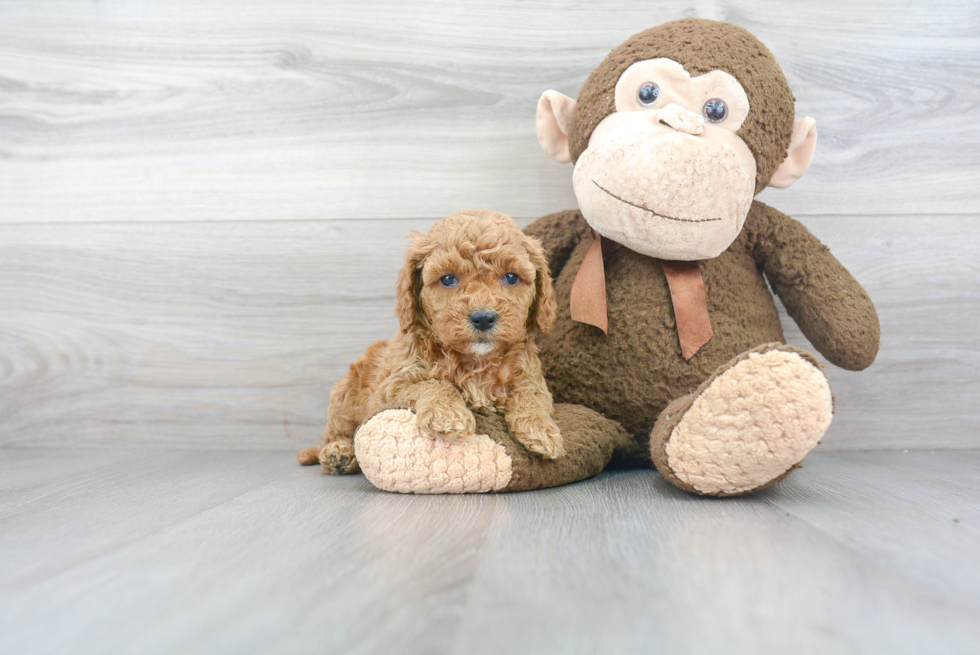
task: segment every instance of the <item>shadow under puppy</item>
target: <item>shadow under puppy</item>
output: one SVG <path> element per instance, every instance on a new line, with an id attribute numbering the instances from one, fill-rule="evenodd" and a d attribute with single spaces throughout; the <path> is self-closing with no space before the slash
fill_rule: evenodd
<path id="1" fill-rule="evenodd" d="M 323 446 L 310 447 L 298 452 L 298 461 L 305 466 L 319 462 L 323 470 L 334 475 L 359 471 L 354 451 L 354 433 L 367 420 L 384 409 L 412 409 L 420 426 L 448 439 L 475 433 L 476 423 L 473 410 L 484 409 L 503 413 L 512 437 L 529 450 L 552 460 L 564 454 L 563 439 L 553 416 L 553 401 L 545 382 L 534 339 L 535 331 L 548 332 L 555 322 L 557 304 L 544 251 L 538 241 L 525 235 L 509 216 L 486 210 L 464 210 L 435 223 L 426 235 L 415 232 L 398 278 L 396 312 L 401 327 L 393 339 L 372 344 L 332 389 Z"/>

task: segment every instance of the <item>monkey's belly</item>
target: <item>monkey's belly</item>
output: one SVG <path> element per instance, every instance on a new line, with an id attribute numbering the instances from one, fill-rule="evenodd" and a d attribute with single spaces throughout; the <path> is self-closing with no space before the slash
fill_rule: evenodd
<path id="1" fill-rule="evenodd" d="M 720 366 L 742 352 L 765 343 L 784 340 L 775 304 L 763 277 L 746 250 L 740 238 L 724 254 L 702 264 L 713 336 L 689 361 L 682 357 L 668 285 L 660 261 L 623 248 L 616 252 L 606 263 L 606 278 L 609 332 L 606 336 L 597 327 L 572 321 L 569 308 L 570 288 L 590 243 L 582 243 L 576 248 L 555 283 L 559 306 L 558 321 L 550 334 L 540 337 L 542 365 L 556 402 L 581 404 L 616 420 L 639 439 L 647 438 L 659 414 L 672 399 L 694 390 Z"/>

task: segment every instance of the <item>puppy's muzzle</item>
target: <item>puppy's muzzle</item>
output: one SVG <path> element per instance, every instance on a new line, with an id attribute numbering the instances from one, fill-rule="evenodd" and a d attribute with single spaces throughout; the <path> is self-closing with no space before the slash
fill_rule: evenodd
<path id="1" fill-rule="evenodd" d="M 495 325 L 498 319 L 498 316 L 496 312 L 482 310 L 473 312 L 469 315 L 469 319 L 474 328 L 480 332 L 486 332 L 492 329 Z"/>

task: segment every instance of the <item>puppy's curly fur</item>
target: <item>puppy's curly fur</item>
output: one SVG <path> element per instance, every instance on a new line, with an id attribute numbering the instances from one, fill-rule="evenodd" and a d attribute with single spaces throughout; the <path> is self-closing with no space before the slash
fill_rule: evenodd
<path id="1" fill-rule="evenodd" d="M 548 458 L 558 458 L 564 451 L 561 434 L 552 416 L 553 399 L 546 386 L 533 337 L 535 331 L 548 332 L 555 322 L 557 304 L 544 252 L 539 242 L 523 234 L 510 217 L 487 210 L 464 210 L 435 223 L 427 234 L 415 233 L 398 278 L 396 312 L 401 327 L 393 339 L 372 344 L 331 391 L 324 445 L 301 450 L 297 457 L 302 465 L 319 463 L 328 474 L 354 473 L 358 468 L 353 446 L 354 433 L 363 422 L 384 409 L 407 408 L 415 411 L 420 425 L 448 438 L 475 432 L 473 409 L 485 408 L 504 412 L 513 437 L 530 450 Z"/>

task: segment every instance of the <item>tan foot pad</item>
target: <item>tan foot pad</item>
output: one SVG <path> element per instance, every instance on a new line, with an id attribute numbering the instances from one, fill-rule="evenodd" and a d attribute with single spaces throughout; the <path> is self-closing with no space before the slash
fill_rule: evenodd
<path id="1" fill-rule="evenodd" d="M 777 479 L 801 461 L 810 450 L 816 446 L 830 424 L 833 411 L 833 398 L 827 378 L 822 371 L 795 352 L 771 350 L 752 353 L 718 376 L 703 390 L 673 429 L 665 450 L 669 467 L 680 481 L 702 494 L 733 495 L 751 491 Z"/>
<path id="2" fill-rule="evenodd" d="M 456 493 L 484 493 L 503 489 L 510 483 L 512 475 L 512 461 L 505 448 L 486 435 L 471 435 L 449 440 L 421 429 L 417 424 L 415 414 L 409 410 L 387 410 L 374 416 L 359 428 L 355 436 L 355 452 L 362 471 L 371 483 L 382 490 L 403 493 L 433 494 Z"/>

